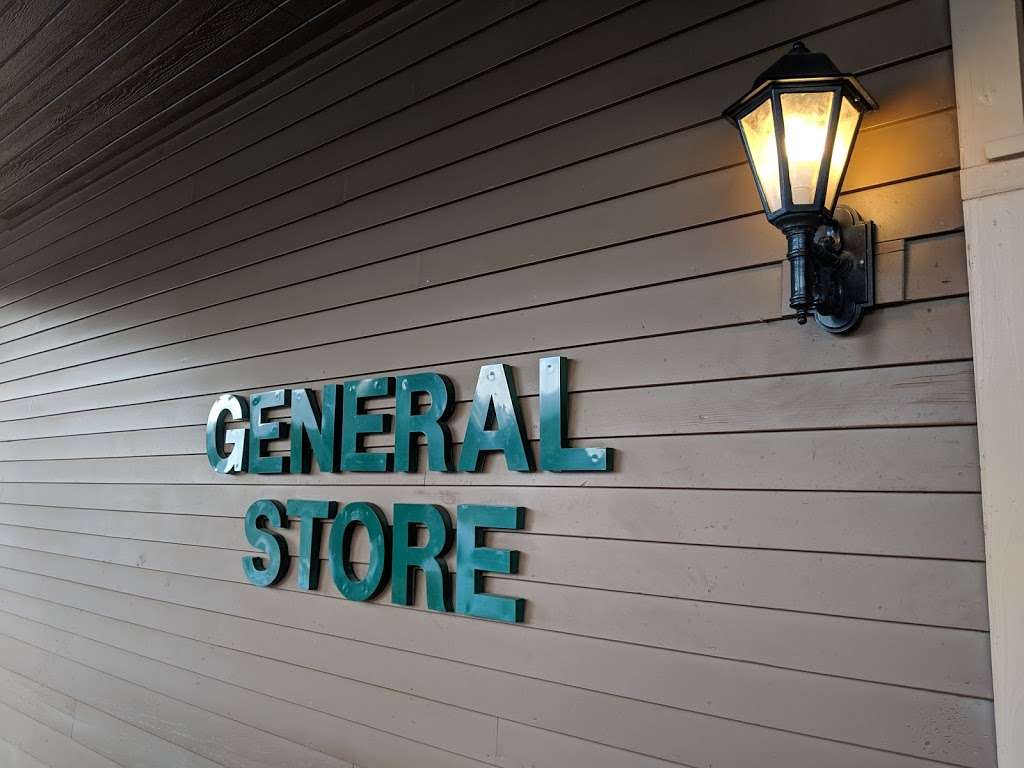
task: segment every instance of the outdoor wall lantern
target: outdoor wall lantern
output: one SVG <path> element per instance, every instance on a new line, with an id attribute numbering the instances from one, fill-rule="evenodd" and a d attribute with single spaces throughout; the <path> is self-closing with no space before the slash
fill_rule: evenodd
<path id="1" fill-rule="evenodd" d="M 836 334 L 855 327 L 864 309 L 874 304 L 873 225 L 847 206 L 835 207 L 863 113 L 878 107 L 854 76 L 841 73 L 827 55 L 811 52 L 799 41 L 793 48 L 758 77 L 751 91 L 722 114 L 738 127 L 767 218 L 786 235 L 791 273 L 790 305 L 802 325 L 812 310 L 820 326 Z"/>

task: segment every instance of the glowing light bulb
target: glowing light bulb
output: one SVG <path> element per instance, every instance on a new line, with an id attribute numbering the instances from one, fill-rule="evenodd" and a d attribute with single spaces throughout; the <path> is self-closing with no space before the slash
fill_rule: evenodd
<path id="1" fill-rule="evenodd" d="M 793 203 L 799 205 L 813 204 L 818 183 L 827 135 L 834 94 L 829 91 L 801 93 L 784 93 L 779 97 L 782 108 L 786 152 Z"/>

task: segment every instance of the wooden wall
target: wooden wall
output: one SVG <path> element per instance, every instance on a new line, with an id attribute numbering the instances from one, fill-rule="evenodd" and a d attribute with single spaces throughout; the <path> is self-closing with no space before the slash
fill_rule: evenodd
<path id="1" fill-rule="evenodd" d="M 0 764 L 21 766 L 586 767 L 991 768 L 994 746 L 972 366 L 948 14 L 945 1 L 679 0 L 415 0 L 177 134 L 155 149 L 6 231 L 0 259 Z M 514 474 L 492 461 L 484 474 L 215 476 L 204 455 L 203 424 L 215 395 L 430 368 L 453 376 L 463 418 L 480 363 L 502 360 L 514 366 L 530 431 L 536 437 L 536 358 L 553 352 L 572 358 L 572 437 L 617 449 L 616 472 L 598 475 Z M 868 117 L 847 181 L 845 201 L 878 223 L 878 308 L 855 334 L 840 339 L 784 318 L 783 238 L 763 220 L 736 133 L 718 115 L 797 34 L 860 76 L 883 108 Z M 250 587 L 241 575 L 242 515 L 251 499 L 302 497 L 347 501 L 523 504 L 528 530 L 492 538 L 523 553 L 519 576 L 488 579 L 489 590 L 527 598 L 526 623 L 515 626 L 340 598 L 327 578 L 318 593 Z"/>

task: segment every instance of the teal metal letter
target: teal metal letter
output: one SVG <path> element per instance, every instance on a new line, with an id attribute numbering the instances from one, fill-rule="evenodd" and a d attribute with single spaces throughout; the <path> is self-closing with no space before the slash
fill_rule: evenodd
<path id="1" fill-rule="evenodd" d="M 483 582 L 485 572 L 512 574 L 518 571 L 518 551 L 483 547 L 486 528 L 521 529 L 524 523 L 524 512 L 523 508 L 476 505 L 459 505 L 457 516 L 456 591 L 456 612 L 481 618 L 512 623 L 523 621 L 525 603 L 524 599 L 486 594 Z"/>
<path id="2" fill-rule="evenodd" d="M 311 464 L 311 453 L 315 456 L 320 472 L 334 472 L 336 468 L 337 384 L 328 384 L 323 388 L 322 409 L 318 406 L 315 393 L 307 388 L 291 390 L 290 460 L 289 464 L 291 473 L 309 473 Z"/>
<path id="3" fill-rule="evenodd" d="M 384 515 L 378 507 L 368 502 L 353 502 L 346 505 L 335 520 L 329 538 L 330 567 L 333 580 L 341 594 L 349 600 L 360 601 L 370 600 L 380 592 L 385 583 L 385 575 L 389 569 L 388 523 Z M 364 577 L 360 580 L 353 568 L 350 559 L 352 533 L 356 525 L 363 525 L 368 533 L 370 554 L 368 569 Z"/>
<path id="4" fill-rule="evenodd" d="M 243 427 L 226 430 L 225 423 L 229 417 L 236 421 L 248 418 L 248 405 L 244 397 L 226 394 L 220 396 L 215 402 L 209 414 L 206 430 L 206 450 L 210 465 L 219 473 L 246 472 L 248 463 L 248 430 Z M 226 443 L 232 443 L 232 450 L 226 456 L 223 452 Z"/>
<path id="5" fill-rule="evenodd" d="M 287 518 L 283 516 L 280 504 L 273 500 L 256 500 L 247 510 L 244 525 L 245 535 L 250 545 L 266 554 L 266 558 L 255 556 L 242 556 L 243 572 L 249 582 L 260 587 L 270 586 L 278 582 L 286 574 L 288 561 L 287 543 L 284 537 L 265 529 L 269 526 L 278 528 L 287 527 Z"/>
<path id="6" fill-rule="evenodd" d="M 428 609 L 438 611 L 451 611 L 450 577 L 446 562 L 442 558 L 450 546 L 452 528 L 450 516 L 443 507 L 427 504 L 395 504 L 392 555 L 392 603 L 400 605 L 412 605 L 415 601 L 415 569 L 422 570 L 425 578 Z M 422 547 L 416 547 L 417 531 L 415 526 L 424 526 L 427 531 L 427 543 Z"/>
<path id="7" fill-rule="evenodd" d="M 481 366 L 458 466 L 460 472 L 476 472 L 481 469 L 483 461 L 482 453 L 489 451 L 503 451 L 509 471 L 529 471 L 531 467 L 519 405 L 513 378 L 509 367 L 503 364 Z M 492 430 L 487 428 L 492 416 L 497 428 Z"/>
<path id="8" fill-rule="evenodd" d="M 305 590 L 318 589 L 320 561 L 319 557 L 322 525 L 322 521 L 332 516 L 335 506 L 333 502 L 314 500 L 290 499 L 287 502 L 287 513 L 290 518 L 298 518 L 300 523 L 299 562 L 297 582 L 299 588 Z"/>
<path id="9" fill-rule="evenodd" d="M 448 426 L 443 422 L 449 415 L 454 402 L 452 385 L 448 379 L 436 373 L 421 373 L 396 377 L 395 453 L 394 463 L 396 472 L 416 472 L 418 462 L 417 435 L 423 434 L 427 440 L 428 464 L 431 471 L 442 472 L 451 471 L 451 435 Z M 414 413 L 417 403 L 417 395 L 423 393 L 430 396 L 430 406 L 421 413 Z"/>
<path id="10" fill-rule="evenodd" d="M 279 389 L 253 395 L 251 399 L 250 438 L 250 472 L 262 474 L 278 474 L 286 471 L 287 457 L 264 455 L 263 450 L 266 441 L 287 437 L 287 425 L 277 421 L 263 421 L 263 413 L 274 408 L 289 406 L 290 402 L 290 390 Z"/>
<path id="11" fill-rule="evenodd" d="M 364 414 L 361 401 L 363 398 L 385 397 L 393 395 L 394 377 L 379 377 L 344 382 L 343 404 L 341 468 L 345 471 L 374 472 L 387 472 L 391 469 L 392 454 L 380 452 L 365 452 L 361 450 L 361 434 L 386 433 L 389 429 L 389 414 Z"/>
<path id="12" fill-rule="evenodd" d="M 540 469 L 554 472 L 571 471 L 605 471 L 609 469 L 609 450 L 604 448 L 570 448 L 567 444 L 568 418 L 568 400 L 567 361 L 562 357 L 546 357 L 539 360 L 540 442 Z"/>

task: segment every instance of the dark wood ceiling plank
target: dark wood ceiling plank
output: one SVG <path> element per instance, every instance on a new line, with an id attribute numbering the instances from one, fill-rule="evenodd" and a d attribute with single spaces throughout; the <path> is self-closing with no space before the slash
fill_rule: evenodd
<path id="1" fill-rule="evenodd" d="M 268 5 L 250 0 L 237 0 L 207 17 L 154 58 L 84 105 L 73 115 L 57 123 L 52 130 L 0 167 L 0 199 L 9 204 L 47 180 L 73 168 L 109 143 L 114 137 L 144 120 L 147 112 L 151 115 L 219 76 L 239 59 L 243 60 L 300 23 L 297 19 L 281 10 L 268 11 Z M 122 127 L 114 131 L 111 123 Z M 255 40 L 255 50 L 249 40 Z"/>
<path id="2" fill-rule="evenodd" d="M 373 0 L 346 0 L 340 4 L 335 0 L 289 0 L 281 6 L 284 10 L 304 20 L 311 19 L 329 8 L 334 9 L 340 6 L 344 8 L 347 16 L 372 4 Z"/>
<path id="3" fill-rule="evenodd" d="M 4 63 L 20 49 L 42 27 L 67 4 L 67 0 L 16 0 L 0 11 L 0 64 Z"/>
<path id="4" fill-rule="evenodd" d="M 0 68 L 0 109 L 23 90 L 27 88 L 43 73 L 80 41 L 94 31 L 120 5 L 133 0 L 72 0 L 45 24 L 13 55 Z"/>
<path id="5" fill-rule="evenodd" d="M 316 27 L 310 27 L 326 40 L 333 38 L 344 37 L 352 34 L 353 29 L 344 23 L 349 19 L 377 4 L 382 13 L 396 4 L 391 0 L 384 2 L 380 0 L 287 0 L 280 7 L 303 21 L 314 21 Z M 412 0 L 398 0 L 398 5 L 409 3 Z"/>
<path id="6" fill-rule="evenodd" d="M 70 171 L 72 178 L 148 133 L 158 130 L 204 101 L 248 77 L 260 67 L 279 57 L 282 51 L 271 46 L 302 23 L 282 7 L 254 20 L 258 10 L 254 4 L 242 3 L 236 13 L 219 15 L 203 27 L 204 35 L 195 35 L 183 46 L 175 49 L 173 59 L 160 62 L 164 68 L 136 73 L 147 78 L 135 83 L 131 104 L 114 100 L 93 111 L 95 125 L 82 136 L 82 123 L 71 151 L 34 154 L 18 164 L 26 171 L 20 179 L 10 180 L 9 172 L 16 164 L 0 169 L 0 180 L 8 180 L 7 188 L 0 195 L 7 216 L 15 215 L 38 200 L 37 190 L 59 176 L 64 184 Z M 309 28 L 305 35 L 287 41 L 289 47 L 301 44 L 315 35 L 316 29 Z"/>
<path id="7" fill-rule="evenodd" d="M 91 97 L 89 90 L 98 79 L 110 76 L 107 66 L 132 66 L 131 49 L 139 56 L 145 51 L 145 45 L 135 46 L 135 42 L 150 25 L 154 19 L 175 5 L 174 0 L 129 0 L 120 6 L 102 23 L 35 78 L 24 85 L 11 100 L 0 108 L 0 153 L 7 148 L 9 135 L 18 130 L 32 142 L 41 134 L 46 119 L 70 110 L 74 99 L 87 100 Z M 41 130 L 34 133 L 33 126 Z"/>
<path id="8" fill-rule="evenodd" d="M 113 30 L 122 45 L 108 58 L 63 93 L 57 96 L 27 120 L 12 130 L 9 123 L 0 116 L 0 123 L 9 129 L 0 139 L 0 179 L 16 178 L 24 173 L 24 168 L 40 161 L 40 157 L 50 157 L 65 146 L 63 140 L 78 133 L 88 117 L 97 110 L 96 102 L 118 91 L 119 87 L 133 79 L 156 59 L 173 56 L 187 34 L 216 13 L 209 9 L 212 4 L 181 0 L 175 4 L 160 3 L 148 13 L 149 23 L 129 41 Z M 160 5 L 167 9 L 161 13 Z"/>
<path id="9" fill-rule="evenodd" d="M 337 0 L 336 4 L 310 24 L 298 27 L 272 47 L 256 56 L 242 68 L 223 77 L 236 85 L 216 93 L 209 92 L 214 84 L 191 95 L 180 104 L 167 108 L 176 115 L 185 110 L 184 114 L 153 130 L 144 124 L 119 139 L 110 153 L 104 152 L 101 160 L 87 163 L 87 171 L 78 169 L 48 182 L 18 203 L 19 225 L 43 211 L 56 212 L 54 206 L 63 205 L 87 192 L 87 188 L 96 183 L 113 184 L 124 174 L 132 175 L 136 162 L 156 148 L 175 146 L 216 112 L 246 98 L 279 75 L 340 40 L 356 33 L 405 4 L 409 0 Z M 150 119 L 163 121 L 161 114 Z M 6 233 L 0 231 L 0 244 Z"/>

